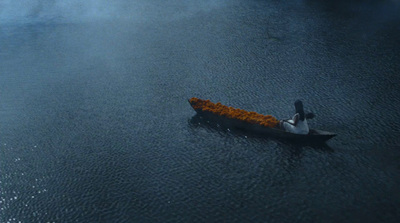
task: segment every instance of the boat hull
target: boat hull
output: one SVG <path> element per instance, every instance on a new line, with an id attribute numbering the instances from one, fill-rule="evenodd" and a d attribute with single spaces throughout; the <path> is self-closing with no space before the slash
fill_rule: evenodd
<path id="1" fill-rule="evenodd" d="M 278 128 L 272 128 L 266 127 L 256 124 L 252 124 L 241 120 L 228 118 L 224 116 L 220 116 L 213 113 L 195 109 L 198 115 L 210 121 L 216 122 L 228 128 L 235 129 L 239 129 L 253 134 L 260 135 L 282 139 L 291 141 L 311 143 L 318 143 L 325 142 L 330 139 L 336 136 L 335 133 L 319 130 L 314 129 L 310 129 L 310 133 L 306 135 L 296 134 L 284 131 Z"/>

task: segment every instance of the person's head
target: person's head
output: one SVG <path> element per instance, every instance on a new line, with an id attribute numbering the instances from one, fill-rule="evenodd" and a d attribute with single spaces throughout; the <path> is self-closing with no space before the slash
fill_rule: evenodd
<path id="1" fill-rule="evenodd" d="M 301 100 L 296 100 L 294 104 L 295 105 L 296 113 L 299 113 L 300 117 L 300 121 L 301 120 L 303 121 L 305 117 L 303 106 L 303 104 Z"/>

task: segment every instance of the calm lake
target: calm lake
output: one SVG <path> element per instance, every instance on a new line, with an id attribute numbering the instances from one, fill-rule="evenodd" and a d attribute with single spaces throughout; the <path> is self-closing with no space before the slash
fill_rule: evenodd
<path id="1" fill-rule="evenodd" d="M 13 17 L 10 10 L 15 6 L 4 4 L 5 10 L 0 10 L 0 134 L 0 222 L 400 222 L 400 216 L 400 8 L 396 1 L 333 1 L 301 0 L 288 3 L 273 0 L 193 1 L 138 1 L 129 3 L 119 0 L 107 7 L 101 0 L 95 8 L 104 10 L 90 11 L 94 6 L 85 3 L 83 11 L 72 10 L 78 6 L 57 5 L 58 13 L 52 12 L 56 7 L 37 3 L 40 7 Z M 300 145 L 265 137 L 258 137 L 224 128 L 214 123 L 200 122 L 187 100 L 192 96 L 284 119 L 294 115 L 294 101 L 302 98 L 305 110 L 314 112 L 317 117 L 309 121 L 309 126 L 339 134 L 322 146 Z"/>

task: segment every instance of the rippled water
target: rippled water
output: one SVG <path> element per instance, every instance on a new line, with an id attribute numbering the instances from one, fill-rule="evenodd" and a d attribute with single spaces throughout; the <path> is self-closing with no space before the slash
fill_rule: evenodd
<path id="1" fill-rule="evenodd" d="M 147 20 L 104 20 L 96 22 L 40 22 L 28 24 L 2 24 L 0 30 L 0 222 L 247 222 L 395 222 L 400 220 L 400 146 L 398 122 L 400 115 L 400 41 L 400 18 L 384 12 L 380 3 L 368 10 L 360 3 L 324 3 L 309 0 L 286 4 L 273 1 L 242 1 L 222 2 L 207 9 L 190 10 L 165 18 L 177 9 L 163 2 Z M 290 117 L 294 111 L 293 101 L 302 98 L 306 109 L 318 115 L 310 124 L 314 128 L 336 132 L 338 136 L 328 142 L 326 146 L 297 145 L 268 138 L 262 138 L 228 130 L 213 123 L 199 122 L 186 100 L 192 96 L 282 118 Z"/>

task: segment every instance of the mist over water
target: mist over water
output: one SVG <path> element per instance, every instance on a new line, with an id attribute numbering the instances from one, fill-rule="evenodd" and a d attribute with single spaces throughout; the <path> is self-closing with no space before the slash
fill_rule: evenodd
<path id="1" fill-rule="evenodd" d="M 288 2 L 271 0 L 195 1 L 174 0 L 98 1 L 10 1 L 0 0 L 0 222 L 356 222 L 400 222 L 400 132 L 396 120 L 400 120 L 400 22 L 398 1 L 336 1 L 304 0 Z M 295 99 L 302 99 L 305 110 L 314 112 L 317 117 L 309 122 L 310 127 L 339 134 L 325 145 L 302 145 L 232 130 L 197 117 L 187 101 L 191 96 L 285 119 L 293 115 Z"/>
<path id="2" fill-rule="evenodd" d="M 15 23 L 34 23 L 61 22 L 65 23 L 78 22 L 88 22 L 102 20 L 128 20 L 132 22 L 138 21 L 143 22 L 147 20 L 171 20 L 192 15 L 198 12 L 211 10 L 222 6 L 226 4 L 226 0 L 210 1 L 212 0 L 200 1 L 185 1 L 181 0 L 173 1 L 162 1 L 156 0 L 152 1 L 136 0 L 132 1 L 120 0 L 111 1 L 101 0 L 89 0 L 85 1 L 77 0 L 66 1 L 58 0 L 23 0 L 19 1 L 3 0 L 0 3 L 0 24 Z"/>

